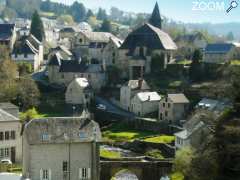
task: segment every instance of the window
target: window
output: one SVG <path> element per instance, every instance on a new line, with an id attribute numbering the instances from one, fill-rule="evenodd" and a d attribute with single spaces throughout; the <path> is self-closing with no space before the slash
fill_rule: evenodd
<path id="1" fill-rule="evenodd" d="M 164 114 L 160 113 L 160 120 L 163 120 L 163 115 Z"/>
<path id="2" fill-rule="evenodd" d="M 163 107 L 165 108 L 165 103 L 163 103 Z"/>
<path id="3" fill-rule="evenodd" d="M 63 167 L 63 172 L 68 172 L 68 162 L 67 161 L 63 161 L 63 165 L 62 169 Z"/>
<path id="4" fill-rule="evenodd" d="M 82 43 L 84 41 L 81 39 L 79 39 L 79 42 Z"/>
<path id="5" fill-rule="evenodd" d="M 18 55 L 16 54 L 18 53 L 15 53 L 15 57 L 16 59 Z"/>
<path id="6" fill-rule="evenodd" d="M 43 180 L 48 180 L 49 178 L 49 174 L 48 170 L 43 170 Z"/>
<path id="7" fill-rule="evenodd" d="M 172 107 L 171 106 L 170 102 L 169 104 L 168 102 L 168 108 Z"/>
<path id="8" fill-rule="evenodd" d="M 15 132 L 16 131 L 11 131 L 11 139 L 14 140 L 15 140 L 16 137 Z"/>
<path id="9" fill-rule="evenodd" d="M 4 149 L 0 149 L 0 158 L 3 158 L 4 156 Z"/>
<path id="10" fill-rule="evenodd" d="M 27 58 L 29 56 L 26 54 L 24 54 L 24 58 Z"/>
<path id="11" fill-rule="evenodd" d="M 9 131 L 6 131 L 5 134 L 5 140 L 9 140 Z"/>
<path id="12" fill-rule="evenodd" d="M 91 169 L 89 168 L 80 168 L 79 171 L 79 179 L 90 179 L 91 177 Z"/>
<path id="13" fill-rule="evenodd" d="M 2 132 L 0 132 L 0 141 L 3 141 L 4 139 L 4 133 Z"/>
<path id="14" fill-rule="evenodd" d="M 165 98 L 165 102 L 168 102 L 168 100 L 169 99 Z"/>
<path id="15" fill-rule="evenodd" d="M 144 57 L 144 48 L 142 47 L 140 47 L 139 51 L 139 55 L 140 57 Z"/>
<path id="16" fill-rule="evenodd" d="M 5 157 L 9 157 L 9 148 L 5 148 L 4 151 L 4 153 Z"/>

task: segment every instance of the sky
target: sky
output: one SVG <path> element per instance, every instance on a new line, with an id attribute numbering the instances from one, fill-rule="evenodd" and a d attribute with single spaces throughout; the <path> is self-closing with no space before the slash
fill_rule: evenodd
<path id="1" fill-rule="evenodd" d="M 113 6 L 117 7 L 122 10 L 132 12 L 140 12 L 151 13 L 156 2 L 157 1 L 159 5 L 161 13 L 167 17 L 177 21 L 197 23 L 207 22 L 212 23 L 238 22 L 240 22 L 240 0 L 236 0 L 238 3 L 238 7 L 234 8 L 228 13 L 226 11 L 230 6 L 230 5 L 233 0 L 77 0 L 83 3 L 86 7 L 92 9 L 96 9 L 100 7 L 104 8 L 108 10 Z M 53 1 L 70 4 L 76 0 L 51 0 Z"/>

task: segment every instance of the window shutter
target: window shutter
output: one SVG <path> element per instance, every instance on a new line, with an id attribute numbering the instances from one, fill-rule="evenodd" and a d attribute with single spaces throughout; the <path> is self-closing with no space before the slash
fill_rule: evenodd
<path id="1" fill-rule="evenodd" d="M 51 169 L 49 169 L 49 178 L 47 179 L 51 180 Z"/>
<path id="2" fill-rule="evenodd" d="M 79 168 L 79 179 L 82 179 L 82 168 Z"/>
<path id="3" fill-rule="evenodd" d="M 43 180 L 43 171 L 44 170 L 40 169 L 40 180 Z"/>
<path id="4" fill-rule="evenodd" d="M 91 180 L 91 168 L 88 168 L 87 176 L 89 180 L 90 178 Z"/>

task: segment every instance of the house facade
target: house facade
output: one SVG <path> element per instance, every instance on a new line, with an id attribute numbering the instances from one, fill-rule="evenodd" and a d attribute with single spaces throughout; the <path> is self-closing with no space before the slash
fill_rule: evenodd
<path id="1" fill-rule="evenodd" d="M 80 105 L 87 108 L 90 106 L 91 101 L 93 94 L 92 90 L 88 81 L 86 78 L 75 78 L 69 85 L 67 88 L 65 95 L 65 100 L 67 104 L 74 105 Z"/>
<path id="2" fill-rule="evenodd" d="M 185 120 L 190 102 L 189 101 L 184 94 L 168 94 L 166 97 L 161 99 L 159 106 L 159 120 L 168 122 L 170 124 L 180 124 L 181 119 L 182 120 Z"/>
<path id="3" fill-rule="evenodd" d="M 0 45 L 6 46 L 7 47 L 11 50 L 12 50 L 17 37 L 16 32 L 15 24 L 0 24 Z"/>
<path id="4" fill-rule="evenodd" d="M 153 12 L 149 22 L 132 31 L 125 40 L 119 49 L 119 57 L 117 62 L 117 66 L 122 70 L 122 77 L 129 77 L 129 79 L 136 79 L 144 76 L 142 75 L 151 73 L 152 57 L 159 56 L 162 62 L 165 69 L 168 64 L 174 61 L 173 56 L 173 52 L 178 49 L 176 45 L 168 34 L 162 31 L 161 20 L 158 4 L 156 5 Z"/>
<path id="5" fill-rule="evenodd" d="M 8 159 L 12 161 L 14 163 L 21 163 L 22 161 L 22 146 L 21 127 L 22 129 L 21 123 L 19 118 L 14 116 L 8 112 L 2 109 L 0 109 L 0 160 L 4 159 Z"/>
<path id="6" fill-rule="evenodd" d="M 230 61 L 231 60 L 232 60 L 234 53 L 236 49 L 236 47 L 232 44 L 225 43 L 221 44 L 208 44 L 205 50 L 203 57 L 203 62 L 207 63 L 222 64 Z"/>
<path id="7" fill-rule="evenodd" d="M 27 36 L 23 37 L 15 43 L 14 48 L 11 55 L 12 60 L 13 60 L 17 63 L 26 62 L 31 64 L 33 68 L 34 71 L 36 71 L 40 69 L 42 64 L 43 64 L 43 45 L 37 38 L 32 35 Z"/>
<path id="8" fill-rule="evenodd" d="M 89 119 L 88 115 L 85 112 L 81 117 L 73 118 L 66 117 L 60 118 L 36 119 L 31 121 L 25 125 L 23 136 L 24 141 L 23 152 L 23 178 L 28 178 L 32 180 L 75 180 L 79 179 L 84 180 L 84 179 L 91 180 L 99 180 L 100 175 L 99 158 L 99 143 L 101 139 L 101 134 L 100 129 L 97 123 Z"/>
<path id="9" fill-rule="evenodd" d="M 141 79 L 137 80 L 131 80 L 126 83 L 126 84 L 121 87 L 120 92 L 120 103 L 122 108 L 129 111 L 131 110 L 131 100 L 137 93 L 141 92 L 145 92 L 150 91 L 150 88 L 145 80 Z"/>
<path id="10" fill-rule="evenodd" d="M 151 113 L 158 112 L 159 102 L 161 98 L 158 94 L 157 92 L 139 92 L 141 93 L 137 93 L 131 100 L 131 112 L 132 112 L 138 116 L 143 116 Z"/>
<path id="11" fill-rule="evenodd" d="M 106 84 L 106 76 L 104 71 L 102 65 L 98 64 L 88 64 L 82 60 L 81 59 L 77 60 L 62 60 L 60 56 L 56 53 L 50 60 L 50 61 L 47 67 L 48 73 L 48 75 L 50 83 L 55 84 L 63 85 L 66 87 L 77 77 L 81 78 L 85 78 L 89 81 L 90 85 L 93 89 L 93 90 L 98 91 Z"/>

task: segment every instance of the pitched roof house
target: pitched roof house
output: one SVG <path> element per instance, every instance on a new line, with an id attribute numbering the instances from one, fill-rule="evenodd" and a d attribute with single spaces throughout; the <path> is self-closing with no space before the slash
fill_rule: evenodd
<path id="1" fill-rule="evenodd" d="M 229 62 L 231 60 L 232 60 L 234 52 L 236 49 L 235 45 L 234 45 L 231 43 L 217 43 L 213 44 L 208 44 L 204 52 L 203 61 L 203 62 L 208 63 L 214 63 L 219 64 Z"/>
<path id="2" fill-rule="evenodd" d="M 35 71 L 39 70 L 41 65 L 43 62 L 43 45 L 37 38 L 32 35 L 28 35 L 30 36 L 25 36 L 20 39 L 15 43 L 14 48 L 11 55 L 12 59 L 18 63 L 19 62 L 26 62 L 31 64 L 34 70 Z"/>
<path id="3" fill-rule="evenodd" d="M 177 46 L 168 34 L 161 29 L 162 25 L 161 24 L 161 16 L 160 16 L 158 4 L 156 5 L 153 12 L 149 22 L 139 27 L 131 32 L 125 40 L 119 49 L 119 56 L 118 65 L 123 71 L 123 76 L 128 77 L 131 79 L 136 79 L 140 77 L 151 72 L 151 60 L 152 56 L 156 55 L 160 55 L 164 60 L 164 68 L 166 68 L 167 64 L 173 61 L 173 51 L 177 50 Z"/>
<path id="4" fill-rule="evenodd" d="M 5 45 L 9 48 L 12 49 L 14 44 L 16 40 L 16 33 L 15 24 L 0 24 L 0 45 Z"/>

